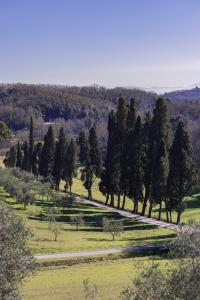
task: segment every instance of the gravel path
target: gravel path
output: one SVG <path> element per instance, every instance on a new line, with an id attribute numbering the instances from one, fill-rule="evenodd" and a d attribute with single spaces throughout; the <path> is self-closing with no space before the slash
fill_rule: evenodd
<path id="1" fill-rule="evenodd" d="M 151 218 L 146 217 L 127 211 L 123 211 L 123 210 L 107 206 L 98 202 L 88 200 L 83 197 L 79 196 L 76 196 L 75 199 L 80 201 L 84 201 L 84 202 L 92 205 L 98 207 L 113 211 L 114 212 L 118 213 L 123 216 L 129 218 L 133 218 L 140 222 L 141 222 L 158 226 L 164 228 L 172 229 L 176 229 L 177 227 L 177 225 L 163 221 L 161 221 Z"/>
<path id="2" fill-rule="evenodd" d="M 51 254 L 37 255 L 36 254 L 35 259 L 39 260 L 42 259 L 50 259 L 65 258 L 78 257 L 82 257 L 98 255 L 105 255 L 119 253 L 135 252 L 139 252 L 147 250 L 159 250 L 166 249 L 166 246 L 159 244 L 146 244 L 148 245 L 138 246 L 132 246 L 124 248 L 115 248 L 103 250 L 97 250 L 80 252 L 60 253 Z"/>

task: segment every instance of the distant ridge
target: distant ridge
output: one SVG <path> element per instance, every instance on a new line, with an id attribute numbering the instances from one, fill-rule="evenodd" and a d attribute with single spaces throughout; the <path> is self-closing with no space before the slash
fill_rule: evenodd
<path id="1" fill-rule="evenodd" d="M 166 93 L 164 95 L 165 97 L 170 99 L 171 100 L 181 100 L 185 101 L 187 100 L 189 101 L 196 100 L 200 101 L 200 89 L 197 85 L 196 87 L 191 89 L 177 90 L 172 92 Z"/>

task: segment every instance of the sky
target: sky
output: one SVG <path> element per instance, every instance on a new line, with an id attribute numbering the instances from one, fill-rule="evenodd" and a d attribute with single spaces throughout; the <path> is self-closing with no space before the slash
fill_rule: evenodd
<path id="1" fill-rule="evenodd" d="M 26 83 L 37 83 L 68 85 L 89 85 L 96 84 L 108 87 L 122 86 L 127 87 L 139 87 L 152 90 L 163 91 L 192 87 L 200 83 L 200 0 L 194 0 L 49 0 L 0 0 L 0 82 L 5 83 L 21 82 Z"/>

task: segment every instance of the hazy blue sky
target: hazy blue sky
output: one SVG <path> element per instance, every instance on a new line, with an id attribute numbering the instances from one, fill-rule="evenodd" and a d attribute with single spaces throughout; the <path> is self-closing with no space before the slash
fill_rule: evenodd
<path id="1" fill-rule="evenodd" d="M 195 0 L 0 0 L 0 82 L 15 82 L 87 85 L 95 83 L 110 87 L 114 86 L 169 87 L 188 87 L 193 84 L 200 82 L 200 0 Z"/>

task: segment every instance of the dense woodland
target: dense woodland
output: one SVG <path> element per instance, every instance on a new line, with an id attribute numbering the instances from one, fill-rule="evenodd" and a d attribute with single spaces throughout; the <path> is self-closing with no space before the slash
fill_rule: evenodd
<path id="1" fill-rule="evenodd" d="M 71 193 L 73 178 L 77 176 L 78 166 L 80 170 L 82 183 L 88 192 L 88 199 L 92 200 L 92 186 L 96 178 L 100 178 L 99 189 L 106 198 L 106 205 L 114 206 L 114 198 L 117 197 L 117 207 L 124 210 L 126 198 L 131 198 L 133 202 L 133 212 L 145 215 L 148 205 L 148 216 L 151 217 L 152 207 L 159 205 L 158 219 L 161 219 L 162 207 L 165 206 L 167 221 L 172 222 L 171 211 L 177 211 L 177 223 L 179 223 L 181 215 L 186 208 L 185 197 L 190 191 L 197 179 L 196 167 L 193 158 L 192 147 L 189 136 L 184 123 L 180 120 L 174 124 L 171 120 L 167 104 L 163 98 L 158 98 L 152 114 L 147 112 L 142 120 L 136 109 L 136 103 L 133 98 L 128 102 L 120 97 L 116 112 L 112 110 L 109 114 L 107 127 L 108 135 L 106 154 L 102 155 L 99 145 L 95 124 L 86 131 L 80 131 L 79 136 L 76 140 L 65 135 L 64 128 L 60 129 L 59 138 L 55 139 L 53 127 L 50 125 L 43 141 L 34 142 L 34 122 L 31 116 L 29 135 L 29 140 L 23 143 L 12 146 L 4 161 L 7 167 L 18 168 L 31 172 L 36 176 L 40 175 L 49 179 L 54 189 L 59 190 L 61 180 L 65 180 L 65 189 Z M 142 203 L 142 210 L 139 212 L 139 203 Z"/>
<path id="2" fill-rule="evenodd" d="M 47 130 L 44 122 L 55 121 L 54 132 L 58 138 L 60 126 L 64 128 L 65 134 L 70 135 L 78 135 L 81 129 L 88 129 L 95 121 L 101 149 L 106 149 L 107 134 L 106 123 L 107 125 L 108 114 L 112 109 L 116 110 L 119 97 L 123 97 L 127 100 L 133 98 L 135 99 L 137 110 L 143 120 L 146 112 L 152 112 L 155 106 L 156 100 L 158 96 L 157 94 L 134 89 L 117 88 L 109 89 L 97 86 L 85 87 L 73 87 L 61 86 L 39 85 L 15 84 L 2 84 L 0 87 L 0 119 L 5 122 L 14 133 L 27 129 L 29 125 L 31 115 L 34 120 L 34 131 L 35 137 L 42 139 Z M 170 112 L 174 128 L 181 119 L 187 126 L 193 145 L 194 158 L 200 166 L 200 140 L 199 136 L 200 132 L 200 93 L 198 88 L 192 90 L 165 94 L 166 101 Z M 19 132 L 16 137 L 21 140 L 22 136 Z"/>

